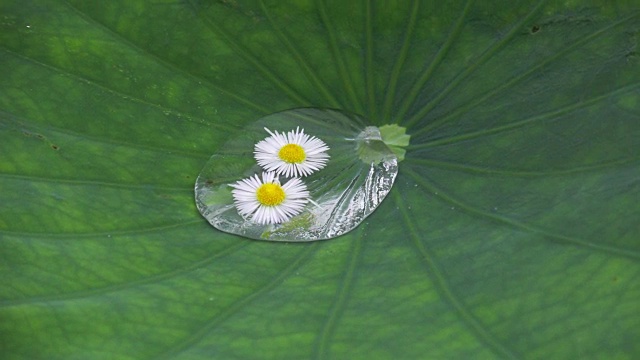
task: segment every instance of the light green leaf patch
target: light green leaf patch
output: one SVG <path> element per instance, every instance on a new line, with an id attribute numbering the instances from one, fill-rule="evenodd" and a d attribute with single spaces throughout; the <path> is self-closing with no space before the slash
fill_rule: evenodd
<path id="1" fill-rule="evenodd" d="M 387 124 L 389 125 L 384 125 L 379 128 L 381 134 L 382 140 L 392 151 L 398 158 L 398 162 L 404 160 L 406 152 L 405 148 L 409 145 L 410 141 L 410 136 L 406 132 L 406 128 L 399 126 L 395 124 Z"/>

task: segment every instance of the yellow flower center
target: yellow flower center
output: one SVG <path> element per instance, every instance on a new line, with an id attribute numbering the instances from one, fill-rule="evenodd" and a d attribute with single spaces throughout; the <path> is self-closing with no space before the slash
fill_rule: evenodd
<path id="1" fill-rule="evenodd" d="M 294 144 L 288 144 L 283 146 L 278 153 L 279 158 L 288 163 L 302 163 L 306 159 L 306 155 L 304 149 L 300 145 Z"/>
<path id="2" fill-rule="evenodd" d="M 280 185 L 273 183 L 265 183 L 258 188 L 256 192 L 256 196 L 259 203 L 266 206 L 275 206 L 281 204 L 285 199 L 285 193 L 283 189 Z"/>

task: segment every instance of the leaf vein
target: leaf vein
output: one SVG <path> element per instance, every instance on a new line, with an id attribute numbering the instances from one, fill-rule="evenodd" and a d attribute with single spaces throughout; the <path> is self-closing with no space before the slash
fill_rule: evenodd
<path id="1" fill-rule="evenodd" d="M 357 266 L 359 262 L 359 259 L 362 254 L 362 247 L 363 239 L 366 227 L 366 223 L 362 223 L 358 231 L 358 235 L 353 243 L 348 260 L 348 264 L 341 283 L 336 292 L 333 302 L 321 331 L 314 346 L 314 350 L 313 359 L 319 359 L 330 358 L 329 351 L 330 342 L 336 330 L 339 316 L 344 312 L 350 292 L 353 286 Z"/>
<path id="2" fill-rule="evenodd" d="M 239 242 L 203 259 L 194 262 L 187 266 L 172 270 L 168 272 L 156 274 L 142 278 L 99 288 L 84 290 L 57 295 L 41 296 L 32 297 L 27 299 L 9 300 L 0 301 L 0 307 L 8 307 L 32 304 L 48 303 L 86 298 L 117 292 L 163 281 L 200 269 L 211 263 L 215 260 L 231 254 L 246 246 L 248 242 Z"/>
<path id="3" fill-rule="evenodd" d="M 409 92 L 405 97 L 396 116 L 396 122 L 400 124 L 404 122 L 404 119 L 411 106 L 417 99 L 420 92 L 435 70 L 442 62 L 447 53 L 462 29 L 464 20 L 468 14 L 474 0 L 467 0 L 467 1 L 460 15 L 452 27 L 445 42 L 441 46 L 433 59 L 425 70 L 411 88 Z"/>
<path id="4" fill-rule="evenodd" d="M 176 115 L 195 123 L 221 128 L 228 128 L 228 127 L 212 123 L 202 118 L 190 114 L 184 113 L 178 110 L 166 107 L 162 105 L 150 102 L 135 96 L 110 88 L 105 85 L 98 82 L 98 81 L 89 79 L 78 74 L 72 73 L 56 66 L 41 61 L 16 52 L 1 45 L 0 46 L 0 50 L 10 55 L 47 69 L 54 72 L 76 80 L 76 81 L 84 83 L 116 96 L 124 100 L 125 100 L 155 108 L 165 113 Z"/>
<path id="5" fill-rule="evenodd" d="M 475 174 L 480 174 L 495 175 L 513 177 L 537 177 L 560 176 L 570 175 L 597 171 L 611 168 L 623 165 L 633 164 L 640 161 L 640 157 L 621 158 L 595 164 L 581 166 L 573 168 L 552 170 L 551 171 L 496 168 L 458 163 L 447 161 L 442 161 L 427 159 L 416 159 L 408 156 L 405 160 L 409 164 L 414 164 L 441 168 Z"/>
<path id="6" fill-rule="evenodd" d="M 367 90 L 369 119 L 376 123 L 377 119 L 376 99 L 374 76 L 374 53 L 373 30 L 373 7 L 372 0 L 365 0 L 366 4 L 365 9 L 365 41 L 366 45 L 365 56 L 365 68 L 366 88 Z"/>
<path id="7" fill-rule="evenodd" d="M 385 122 L 390 122 L 391 110 L 395 97 L 397 86 L 401 71 L 407 57 L 409 46 L 411 42 L 412 33 L 415 28 L 420 1 L 418 0 L 413 0 L 411 11 L 404 39 L 402 46 L 390 75 L 389 84 L 383 106 L 382 119 Z"/>
<path id="8" fill-rule="evenodd" d="M 331 50 L 334 61 L 337 62 L 339 75 L 342 80 L 343 86 L 356 112 L 361 114 L 364 112 L 364 108 L 355 91 L 355 87 L 353 79 L 350 73 L 347 69 L 347 67 L 338 43 L 336 32 L 334 29 L 334 25 L 328 15 L 326 7 L 325 0 L 317 0 L 316 3 L 323 24 L 328 33 Z"/>
<path id="9" fill-rule="evenodd" d="M 205 219 L 199 219 L 195 220 L 191 220 L 180 223 L 176 223 L 167 225 L 162 225 L 141 229 L 118 230 L 94 232 L 55 233 L 31 232 L 20 231 L 0 230 L 0 235 L 30 238 L 43 238 L 64 240 L 77 239 L 81 239 L 89 237 L 105 237 L 139 235 L 143 235 L 161 232 L 172 229 L 194 225 L 203 225 Z"/>
<path id="10" fill-rule="evenodd" d="M 635 13 L 599 30 L 581 39 L 576 41 L 557 52 L 553 55 L 545 59 L 527 71 L 502 84 L 498 87 L 494 89 L 466 104 L 457 108 L 452 112 L 443 117 L 432 122 L 426 127 L 416 132 L 415 135 L 428 131 L 441 125 L 479 105 L 493 97 L 526 79 L 536 71 L 544 67 L 579 47 L 589 43 L 598 37 L 615 28 L 638 16 L 640 13 Z"/>
<path id="11" fill-rule="evenodd" d="M 105 31 L 118 40 L 126 44 L 139 53 L 153 59 L 167 69 L 180 74 L 195 81 L 200 84 L 205 84 L 213 89 L 217 92 L 221 93 L 230 98 L 251 107 L 260 112 L 265 113 L 269 113 L 269 110 L 254 102 L 217 85 L 204 78 L 198 77 L 167 61 L 160 58 L 146 49 L 139 46 L 122 35 L 74 6 L 67 1 L 63 1 L 66 5 L 80 16 L 86 21 Z"/>
<path id="12" fill-rule="evenodd" d="M 0 179 L 15 180 L 34 182 L 42 182 L 68 185 L 89 186 L 106 187 L 126 189 L 157 190 L 165 192 L 192 192 L 194 189 L 182 187 L 159 186 L 152 184 L 141 184 L 121 183 L 104 181 L 92 180 L 71 179 L 57 178 L 47 178 L 38 176 L 0 173 Z"/>
<path id="13" fill-rule="evenodd" d="M 222 322 L 229 318 L 246 306 L 278 286 L 288 277 L 292 275 L 311 255 L 317 251 L 317 242 L 307 245 L 292 262 L 269 281 L 260 288 L 236 302 L 207 320 L 205 324 L 199 329 L 181 341 L 164 350 L 162 354 L 158 354 L 158 359 L 172 359 L 187 350 L 191 345 L 195 344 L 201 339 L 216 328 Z"/>
<path id="14" fill-rule="evenodd" d="M 477 338 L 488 345 L 497 354 L 504 358 L 508 358 L 512 359 L 519 358 L 514 353 L 503 344 L 499 342 L 471 312 L 452 290 L 444 276 L 419 235 L 403 201 L 402 197 L 398 191 L 394 191 L 394 199 L 401 212 L 404 221 L 409 231 L 409 235 L 412 240 L 414 245 L 419 252 L 429 274 L 433 279 L 441 294 L 450 304 L 459 316 L 470 328 Z"/>
<path id="15" fill-rule="evenodd" d="M 292 55 L 299 67 L 302 69 L 306 76 L 319 90 L 332 107 L 341 108 L 344 106 L 331 94 L 326 85 L 315 72 L 303 57 L 284 31 L 275 24 L 273 17 L 264 3 L 264 0 L 260 0 L 260 5 L 270 24 L 280 39 L 282 43 L 284 43 L 288 50 Z"/>
<path id="16" fill-rule="evenodd" d="M 267 79 L 274 85 L 282 91 L 291 99 L 302 105 L 306 105 L 310 104 L 310 101 L 300 95 L 292 88 L 287 84 L 266 65 L 259 60 L 248 50 L 225 31 L 214 21 L 202 14 L 202 12 L 197 10 L 192 0 L 188 0 L 188 3 L 191 4 L 198 17 L 207 27 L 211 32 L 220 36 L 222 40 L 242 58 L 253 66 Z"/>
<path id="17" fill-rule="evenodd" d="M 413 126 L 428 113 L 439 103 L 465 79 L 475 71 L 500 49 L 506 45 L 514 36 L 518 34 L 523 25 L 527 23 L 539 10 L 546 1 L 542 0 L 523 18 L 511 28 L 509 32 L 496 43 L 488 49 L 483 52 L 480 57 L 448 83 L 446 87 L 432 100 L 415 113 L 407 122 L 407 127 Z"/>
<path id="18" fill-rule="evenodd" d="M 526 224 L 520 221 L 516 220 L 497 214 L 489 213 L 453 197 L 446 192 L 425 180 L 411 169 L 406 168 L 406 172 L 413 180 L 424 188 L 433 193 L 437 193 L 440 199 L 479 217 L 487 219 L 510 226 L 517 229 L 522 230 L 540 235 L 546 238 L 555 240 L 566 244 L 570 244 L 614 255 L 635 259 L 640 259 L 640 252 L 630 249 L 625 249 L 613 246 L 604 245 L 598 244 L 582 239 L 565 235 L 553 233 L 535 226 Z"/>
<path id="19" fill-rule="evenodd" d="M 454 143 L 516 129 L 532 123 L 545 120 L 556 119 L 575 111 L 586 108 L 613 96 L 624 94 L 628 92 L 636 90 L 640 86 L 640 82 L 632 84 L 623 87 L 595 97 L 558 108 L 554 110 L 510 123 L 503 125 L 490 128 L 453 136 L 411 146 L 407 149 L 415 150 Z M 414 137 L 423 132 L 423 129 L 413 134 Z"/>
<path id="20" fill-rule="evenodd" d="M 168 148 L 162 148 L 154 146 L 144 145 L 137 143 L 113 140 L 108 138 L 80 133 L 51 125 L 43 126 L 37 125 L 32 121 L 8 112 L 0 110 L 0 114 L 4 117 L 0 118 L 0 123 L 4 120 L 6 124 L 10 122 L 14 125 L 18 125 L 23 128 L 27 127 L 31 129 L 37 130 L 37 132 L 45 132 L 44 130 L 54 131 L 58 133 L 110 145 L 123 146 L 130 148 L 135 148 L 151 152 L 179 154 L 179 155 L 196 159 L 201 159 L 209 157 L 211 154 L 198 153 L 186 151 L 182 149 Z"/>

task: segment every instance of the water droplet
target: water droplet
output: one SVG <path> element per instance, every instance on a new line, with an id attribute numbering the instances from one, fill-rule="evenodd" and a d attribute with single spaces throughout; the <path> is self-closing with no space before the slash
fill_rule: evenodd
<path id="1" fill-rule="evenodd" d="M 255 239 L 278 241 L 304 242 L 334 238 L 351 231 L 376 209 L 390 191 L 398 171 L 398 158 L 383 141 L 377 127 L 365 126 L 365 121 L 358 116 L 334 110 L 305 108 L 289 110 L 269 115 L 249 125 L 235 138 L 229 140 L 207 163 L 196 181 L 196 204 L 202 215 L 217 229 Z M 300 127 L 307 134 L 319 138 L 329 146 L 330 159 L 325 168 L 301 179 L 306 185 L 315 204 L 308 203 L 300 214 L 280 224 L 261 225 L 241 216 L 235 208 L 229 184 L 262 172 L 253 156 L 254 144 L 268 136 L 263 127 L 283 133 Z M 281 177 L 283 184 L 289 179 Z"/>

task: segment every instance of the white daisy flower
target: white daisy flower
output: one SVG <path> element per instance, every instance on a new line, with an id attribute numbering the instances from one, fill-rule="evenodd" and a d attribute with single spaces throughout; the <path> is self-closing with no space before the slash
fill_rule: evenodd
<path id="1" fill-rule="evenodd" d="M 239 213 L 244 217 L 249 217 L 251 221 L 261 224 L 273 224 L 285 222 L 302 211 L 309 199 L 309 193 L 305 184 L 298 178 L 293 178 L 283 185 L 281 185 L 277 176 L 272 172 L 263 172 L 262 176 L 262 180 L 256 175 L 229 185 L 235 189 L 232 192 L 235 206 Z"/>
<path id="2" fill-rule="evenodd" d="M 255 157 L 259 165 L 268 171 L 273 171 L 280 175 L 288 177 L 308 176 L 314 172 L 323 168 L 329 159 L 329 155 L 325 152 L 330 149 L 322 140 L 304 133 L 304 129 L 300 130 L 298 126 L 295 131 L 290 131 L 286 133 L 271 132 L 268 128 L 264 128 L 271 136 L 257 143 L 254 150 Z"/>

